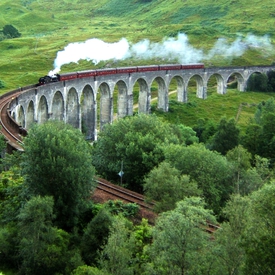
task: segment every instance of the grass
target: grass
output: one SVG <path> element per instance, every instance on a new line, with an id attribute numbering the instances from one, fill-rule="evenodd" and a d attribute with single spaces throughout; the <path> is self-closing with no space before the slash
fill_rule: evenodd
<path id="1" fill-rule="evenodd" d="M 0 29 L 7 24 L 13 24 L 23 35 L 19 38 L 0 41 L 0 81 L 6 85 L 0 89 L 0 94 L 24 85 L 36 83 L 38 78 L 52 69 L 56 54 L 71 42 L 84 41 L 91 38 L 98 38 L 108 42 L 116 42 L 125 36 L 132 44 L 147 38 L 154 42 L 161 42 L 164 37 L 176 37 L 179 32 L 187 33 L 190 45 L 197 49 L 210 50 L 219 37 L 224 37 L 230 42 L 234 41 L 239 33 L 245 37 L 249 32 L 260 36 L 268 34 L 273 42 L 275 38 L 273 25 L 275 13 L 273 0 L 266 0 L 264 4 L 256 0 L 233 0 L 229 1 L 219 0 L 215 2 L 208 0 L 154 0 L 147 2 L 140 0 L 81 0 L 62 0 L 54 2 L 46 0 L 2 0 L 0 4 Z M 261 93 L 252 100 L 248 94 L 228 91 L 228 94 L 222 97 L 210 92 L 208 97 L 204 102 L 196 98 L 194 93 L 189 94 L 188 104 L 184 105 L 172 101 L 170 105 L 170 112 L 162 116 L 170 116 L 172 120 L 182 120 L 189 124 L 194 124 L 199 117 L 209 116 L 218 119 L 222 115 L 235 117 L 241 102 L 247 102 L 248 106 L 243 106 L 238 122 L 243 126 L 252 109 L 249 104 L 266 99 L 265 95 Z M 203 60 L 206 66 L 213 65 L 217 66 L 271 64 L 275 59 L 275 52 L 271 53 L 255 48 L 248 48 L 244 54 L 237 58 L 219 56 L 209 60 Z M 105 67 L 106 65 L 114 67 L 166 63 L 164 59 L 140 60 L 126 59 L 128 60 L 100 62 L 97 66 L 88 61 L 81 61 L 77 64 L 73 63 L 62 66 L 62 72 L 99 68 Z M 138 85 L 134 91 L 134 103 L 138 103 Z M 151 94 L 155 94 L 155 86 Z"/>
<path id="2" fill-rule="evenodd" d="M 235 89 L 228 89 L 225 95 L 218 94 L 213 90 L 209 91 L 207 99 L 203 100 L 196 97 L 194 88 L 188 94 L 188 103 L 181 103 L 176 101 L 176 94 L 171 95 L 169 98 L 169 111 L 166 113 L 157 110 L 157 103 L 153 102 L 152 106 L 153 112 L 167 120 L 174 123 L 180 123 L 192 127 L 197 124 L 197 121 L 201 118 L 209 119 L 217 122 L 224 116 L 229 119 L 232 118 L 236 119 L 237 124 L 243 131 L 253 116 L 260 101 L 265 101 L 271 97 L 275 97 L 275 93 L 249 92 L 240 92 Z"/>
<path id="3" fill-rule="evenodd" d="M 236 34 L 241 32 L 245 35 L 249 32 L 259 35 L 269 34 L 274 40 L 274 30 L 273 26 L 275 14 L 273 0 L 266 0 L 263 6 L 256 1 L 240 0 L 225 1 L 219 0 L 214 3 L 209 0 L 188 0 L 184 1 L 176 0 L 171 1 L 155 0 L 146 3 L 139 0 L 111 0 L 93 1 L 61 0 L 55 3 L 45 0 L 2 0 L 0 4 L 0 28 L 7 24 L 12 24 L 22 33 L 22 37 L 16 39 L 1 41 L 0 46 L 1 57 L 0 78 L 6 84 L 6 88 L 0 89 L 2 93 L 14 88 L 36 82 L 38 77 L 51 70 L 57 52 L 63 49 L 69 42 L 84 41 L 94 36 L 107 42 L 114 42 L 123 37 L 134 43 L 146 38 L 156 42 L 162 41 L 163 37 L 176 36 L 180 31 L 187 34 L 191 45 L 197 48 L 210 49 L 219 37 L 225 37 L 232 41 L 236 39 Z M 233 60 L 215 59 L 208 63 L 216 65 L 227 65 L 231 63 L 239 65 L 252 64 L 272 64 L 275 54 L 267 57 L 262 51 L 248 50 L 244 56 Z M 81 62 L 77 64 L 72 64 L 61 68 L 63 72 L 71 70 L 90 69 L 93 65 L 88 62 Z M 141 62 L 136 60 L 127 60 L 122 62 L 117 62 L 116 66 L 135 64 Z M 144 63 L 162 63 L 166 60 L 148 60 Z"/>

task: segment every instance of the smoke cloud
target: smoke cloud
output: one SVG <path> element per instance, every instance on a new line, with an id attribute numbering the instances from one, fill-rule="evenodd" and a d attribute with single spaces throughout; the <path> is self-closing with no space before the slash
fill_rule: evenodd
<path id="1" fill-rule="evenodd" d="M 221 56 L 225 56 L 223 57 L 230 58 L 239 57 L 243 55 L 247 49 L 252 48 L 256 48 L 264 50 L 267 55 L 273 50 L 273 47 L 269 38 L 267 35 L 260 37 L 250 34 L 247 35 L 247 36 L 243 38 L 239 36 L 240 37 L 237 37 L 235 41 L 230 44 L 231 43 L 228 43 L 226 39 L 222 38 L 218 39 L 213 48 L 207 54 L 205 59 L 210 59 L 218 55 Z"/>
<path id="2" fill-rule="evenodd" d="M 259 37 L 251 34 L 249 34 L 243 38 L 240 34 L 231 44 L 224 38 L 218 39 L 214 46 L 208 52 L 204 52 L 202 49 L 198 49 L 190 45 L 187 35 L 180 32 L 176 38 L 165 38 L 162 42 L 156 43 L 149 40 L 145 39 L 135 44 L 130 43 L 126 38 L 122 38 L 120 41 L 113 43 L 107 43 L 97 38 L 93 38 L 83 42 L 70 43 L 63 50 L 58 52 L 54 64 L 54 70 L 49 73 L 49 75 L 58 73 L 63 65 L 73 62 L 76 63 L 81 60 L 87 60 L 93 62 L 96 66 L 100 61 L 115 60 L 124 60 L 128 58 L 141 59 L 145 60 L 155 58 L 162 58 L 165 62 L 174 61 L 184 64 L 201 62 L 218 56 L 225 58 L 230 58 L 239 57 L 243 55 L 248 48 L 255 48 L 264 50 L 267 54 L 274 49 L 268 36 Z"/>

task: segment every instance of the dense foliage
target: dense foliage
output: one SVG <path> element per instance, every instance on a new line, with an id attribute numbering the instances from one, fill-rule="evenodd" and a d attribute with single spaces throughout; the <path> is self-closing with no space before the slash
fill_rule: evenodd
<path id="1" fill-rule="evenodd" d="M 29 131 L 28 135 L 24 140 L 24 150 L 22 168 L 23 175 L 25 179 L 26 196 L 30 196 L 37 195 L 54 197 L 54 214 L 56 217 L 56 223 L 63 229 L 73 228 L 76 224 L 80 213 L 85 207 L 85 199 L 89 198 L 93 187 L 93 181 L 94 171 L 92 164 L 91 150 L 90 146 L 84 139 L 83 135 L 77 130 L 72 127 L 61 122 L 49 122 L 39 126 L 35 126 Z"/>
<path id="2" fill-rule="evenodd" d="M 222 118 L 219 123 L 201 121 L 194 131 L 182 125 L 171 125 L 153 116 L 141 116 L 128 117 L 104 128 L 94 146 L 87 143 L 80 132 L 60 122 L 51 122 L 33 127 L 24 141 L 25 153 L 2 159 L 0 189 L 0 256 L 0 264 L 19 270 L 20 274 L 93 274 L 97 275 L 132 274 L 150 275 L 155 274 L 206 274 L 216 275 L 223 274 L 258 274 L 260 269 L 272 275 L 274 246 L 273 229 L 273 201 L 275 186 L 273 168 L 273 152 L 268 152 L 263 145 L 271 143 L 274 135 L 271 125 L 275 104 L 271 99 L 259 105 L 254 120 L 248 128 L 257 125 L 261 144 L 257 148 L 252 141 L 257 133 L 253 131 L 239 132 L 233 120 Z M 128 174 L 123 179 L 123 183 L 136 178 L 148 201 L 155 200 L 155 210 L 159 215 L 152 226 L 145 220 L 137 223 L 137 204 L 123 204 L 119 201 L 110 201 L 102 205 L 97 205 L 87 199 L 92 189 L 91 180 L 94 174 L 93 162 L 106 177 L 116 175 L 116 181 L 120 182 L 116 171 L 121 168 L 121 157 L 125 153 L 130 161 L 122 159 Z M 213 238 L 205 231 L 209 222 L 217 225 Z M 232 140 L 232 146 L 223 143 L 218 139 Z M 216 143 L 216 148 L 223 148 L 222 154 L 214 150 Z M 199 142 L 196 132 L 206 143 Z M 136 185 L 128 184 L 129 188 L 136 189 Z M 231 139 L 226 136 L 232 132 Z"/>
<path id="3" fill-rule="evenodd" d="M 96 141 L 93 151 L 93 164 L 100 175 L 114 181 L 119 181 L 119 176 L 118 174 L 121 170 L 121 164 L 123 161 L 123 183 L 125 182 L 127 187 L 133 190 L 142 192 L 142 183 L 145 176 L 159 163 L 164 160 L 164 154 L 163 150 L 165 146 L 171 143 L 185 145 L 185 140 L 191 143 L 197 140 L 194 131 L 188 127 L 185 127 L 181 125 L 172 127 L 169 124 L 162 121 L 155 116 L 138 115 L 133 117 L 127 117 L 118 121 L 111 125 L 107 125 L 99 135 L 98 141 Z"/>
<path id="4" fill-rule="evenodd" d="M 262 74 L 253 74 L 249 79 L 247 86 L 247 90 L 250 91 L 258 91 L 262 92 L 271 91 L 275 91 L 275 72 L 273 71 L 271 71 L 266 74 L 268 75 Z"/>
<path id="5" fill-rule="evenodd" d="M 4 26 L 2 31 L 4 36 L 7 38 L 17 38 L 21 36 L 21 33 L 12 25 L 6 25 Z"/>

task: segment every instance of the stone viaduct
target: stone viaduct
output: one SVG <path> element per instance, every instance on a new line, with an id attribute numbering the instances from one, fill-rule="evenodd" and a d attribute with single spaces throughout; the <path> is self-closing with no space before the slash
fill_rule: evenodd
<path id="1" fill-rule="evenodd" d="M 207 99 L 207 88 L 208 82 L 211 76 L 216 76 L 217 93 L 221 94 L 225 94 L 227 90 L 227 83 L 230 77 L 234 76 L 238 83 L 238 91 L 245 91 L 249 77 L 254 73 L 260 73 L 265 74 L 271 70 L 275 70 L 275 66 L 251 66 L 249 67 L 211 67 L 202 69 L 178 70 L 170 70 L 106 75 L 84 78 L 80 78 L 52 83 L 27 90 L 18 97 L 13 99 L 10 105 L 10 112 L 19 125 L 27 129 L 34 123 L 42 123 L 48 120 L 62 120 L 85 132 L 87 139 L 94 140 L 97 138 L 97 129 L 101 129 L 107 123 L 112 123 L 115 118 L 118 119 L 129 115 L 133 115 L 133 92 L 134 86 L 138 85 L 139 89 L 138 102 L 138 113 L 150 114 L 151 88 L 153 82 L 157 83 L 158 89 L 158 107 L 167 113 L 169 106 L 168 96 L 169 86 L 172 80 L 175 79 L 177 96 L 179 102 L 188 102 L 188 84 L 191 79 L 195 80 L 197 89 L 196 94 L 198 98 Z M 114 92 L 116 88 L 117 94 L 117 102 L 114 104 Z M 114 106 L 117 110 L 114 111 Z"/>

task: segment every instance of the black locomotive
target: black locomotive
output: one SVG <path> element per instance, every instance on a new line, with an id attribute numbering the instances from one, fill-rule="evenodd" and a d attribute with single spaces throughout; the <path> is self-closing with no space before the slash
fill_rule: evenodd
<path id="1" fill-rule="evenodd" d="M 39 85 L 42 85 L 47 84 L 52 82 L 56 82 L 60 81 L 60 75 L 58 74 L 56 74 L 51 76 L 47 75 L 39 78 Z"/>

